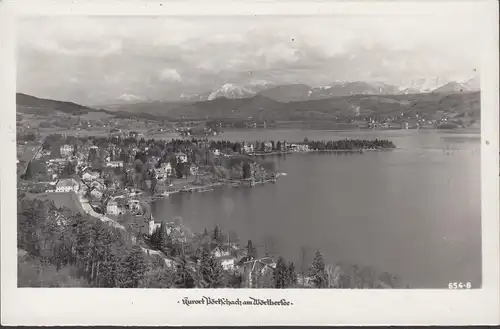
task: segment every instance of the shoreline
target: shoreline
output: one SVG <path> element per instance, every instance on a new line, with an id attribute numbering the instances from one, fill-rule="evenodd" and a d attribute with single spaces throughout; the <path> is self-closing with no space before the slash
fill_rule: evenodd
<path id="1" fill-rule="evenodd" d="M 278 177 L 287 175 L 283 173 L 275 173 L 275 178 L 268 178 L 264 180 L 235 180 L 233 181 L 229 180 L 206 184 L 202 185 L 178 188 L 174 190 L 154 195 L 148 195 L 143 198 L 142 201 L 148 203 L 166 198 L 173 194 L 194 193 L 212 192 L 217 188 L 227 187 L 232 188 L 237 187 L 250 188 L 256 185 L 263 185 L 269 183 L 276 183 Z M 377 149 L 356 149 L 350 150 L 346 149 L 342 150 L 322 150 L 294 151 L 273 152 L 265 153 L 252 153 L 246 155 L 253 157 L 260 157 L 293 154 L 322 153 L 353 153 L 376 152 L 390 151 L 394 148 L 379 148 Z"/>

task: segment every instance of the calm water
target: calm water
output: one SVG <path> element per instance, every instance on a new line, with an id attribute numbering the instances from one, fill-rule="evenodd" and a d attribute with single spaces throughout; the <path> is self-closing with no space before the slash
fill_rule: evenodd
<path id="1" fill-rule="evenodd" d="M 327 262 L 345 260 L 375 267 L 380 270 L 394 273 L 415 288 L 447 288 L 450 281 L 470 281 L 477 287 L 481 281 L 480 163 L 480 133 L 467 133 L 405 130 L 378 132 L 288 131 L 268 130 L 261 131 L 227 132 L 222 138 L 232 140 L 275 140 L 300 141 L 307 137 L 311 140 L 322 140 L 352 138 L 386 138 L 392 140 L 399 149 L 389 152 L 338 155 L 328 154 L 296 154 L 272 158 L 276 163 L 278 171 L 288 173 L 276 183 L 252 188 L 227 188 L 210 192 L 186 195 L 173 195 L 156 203 L 153 208 L 156 218 L 170 220 L 174 216 L 181 216 L 188 227 L 200 232 L 217 224 L 224 229 L 236 231 L 242 242 L 251 239 L 260 246 L 260 252 L 268 251 L 294 261 L 300 267 L 301 247 L 306 247 L 309 263 L 316 249 L 322 250 Z"/>

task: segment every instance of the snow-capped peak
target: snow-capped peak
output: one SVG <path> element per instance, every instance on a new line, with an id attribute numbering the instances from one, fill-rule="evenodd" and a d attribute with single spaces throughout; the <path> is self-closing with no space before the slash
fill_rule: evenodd
<path id="1" fill-rule="evenodd" d="M 214 91 L 208 96 L 207 100 L 212 100 L 220 97 L 233 98 L 242 98 L 254 95 L 255 93 L 249 89 L 245 88 L 246 87 L 239 86 L 233 83 L 227 83 L 223 85 L 218 89 L 219 90 Z"/>
<path id="2" fill-rule="evenodd" d="M 124 93 L 117 97 L 118 101 L 119 100 L 130 102 L 135 101 L 139 101 L 144 100 L 143 98 L 132 94 Z"/>

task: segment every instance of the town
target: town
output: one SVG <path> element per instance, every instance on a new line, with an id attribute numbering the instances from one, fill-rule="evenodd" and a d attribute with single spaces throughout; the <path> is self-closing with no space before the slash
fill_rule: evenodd
<path id="1" fill-rule="evenodd" d="M 396 146 L 388 140 L 373 140 L 305 141 L 297 142 L 276 141 L 236 142 L 199 139 L 146 140 L 136 132 L 132 131 L 118 135 L 80 137 L 52 134 L 42 139 L 31 134 L 18 134 L 18 194 L 20 218 L 30 218 L 29 211 L 38 205 L 46 210 L 48 220 L 52 225 L 67 226 L 75 220 L 81 226 L 83 216 L 112 230 L 117 230 L 131 246 L 139 247 L 144 257 L 158 257 L 162 265 L 173 271 L 182 271 L 192 273 L 199 262 L 206 262 L 205 266 L 221 274 L 216 283 L 182 281 L 188 288 L 206 284 L 210 287 L 230 284 L 240 287 L 256 287 L 273 286 L 272 280 L 268 278 L 265 284 L 265 273 L 275 273 L 276 267 L 289 274 L 279 285 L 311 287 L 315 285 L 314 276 L 307 275 L 302 270 L 302 276 L 296 275 L 293 263 L 286 264 L 282 258 L 276 259 L 268 254 L 258 256 L 250 240 L 243 249 L 239 244 L 236 232 L 225 233 L 218 226 L 201 234 L 191 232 L 179 219 L 155 219 L 151 211 L 150 203 L 157 199 L 176 193 L 203 192 L 222 186 L 248 188 L 260 183 L 275 183 L 280 174 L 276 172 L 273 162 L 262 156 L 322 151 L 341 152 L 357 152 L 392 149 Z M 340 282 L 340 273 L 332 267 L 327 271 L 322 263 L 322 255 L 318 252 L 316 262 L 322 277 L 317 284 L 325 286 L 324 276 L 330 277 L 328 287 L 346 285 Z M 377 285 L 388 285 L 376 279 Z M 99 284 L 114 285 L 108 282 Z M 34 228 L 28 225 L 28 231 Z"/>

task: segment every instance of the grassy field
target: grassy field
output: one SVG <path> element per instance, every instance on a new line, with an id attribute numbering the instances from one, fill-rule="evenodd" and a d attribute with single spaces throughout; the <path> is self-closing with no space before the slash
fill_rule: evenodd
<path id="1" fill-rule="evenodd" d="M 66 207 L 72 210 L 75 214 L 77 213 L 86 214 L 80 203 L 76 194 L 69 192 L 67 193 L 46 193 L 38 194 L 34 195 L 35 198 L 54 201 L 54 202 L 58 208 L 62 207 Z"/>

